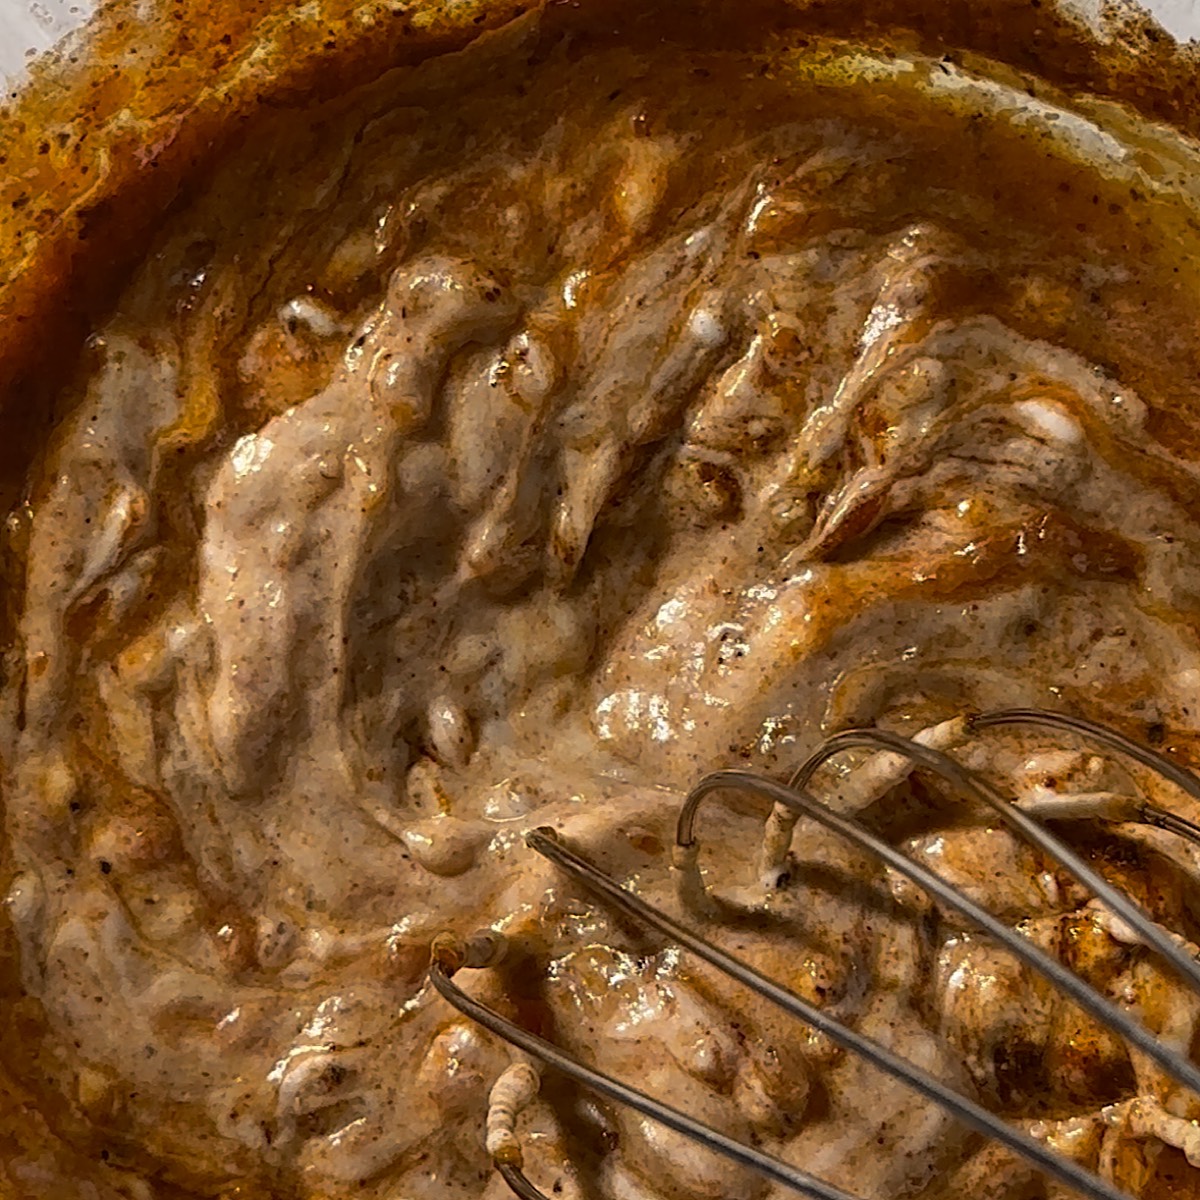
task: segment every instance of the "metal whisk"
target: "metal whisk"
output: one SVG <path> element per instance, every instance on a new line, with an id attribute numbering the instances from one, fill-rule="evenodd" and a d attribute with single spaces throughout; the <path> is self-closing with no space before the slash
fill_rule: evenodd
<path id="1" fill-rule="evenodd" d="M 1177 1081 L 1200 1096 L 1200 1068 L 1155 1037 L 1073 972 L 941 878 L 849 817 L 813 797 L 806 789 L 819 766 L 843 751 L 862 748 L 885 752 L 875 756 L 874 794 L 883 794 L 915 764 L 939 775 L 960 792 L 991 807 L 1009 828 L 1065 868 L 1143 943 L 1164 958 L 1181 978 L 1200 994 L 1200 962 L 1121 891 L 1104 880 L 1040 821 L 1006 798 L 982 777 L 944 752 L 986 729 L 1004 726 L 1041 726 L 1078 736 L 1150 770 L 1200 801 L 1200 780 L 1159 753 L 1101 725 L 1067 715 L 1032 709 L 1013 709 L 957 718 L 909 739 L 874 728 L 847 731 L 827 739 L 785 784 L 739 769 L 708 774 L 687 796 L 678 818 L 673 863 L 680 899 L 692 911 L 713 911 L 698 866 L 697 816 L 704 800 L 720 791 L 746 791 L 774 802 L 765 830 L 760 862 L 767 884 L 780 883 L 795 824 L 807 816 L 875 856 L 1001 943 Z M 619 911 L 640 921 L 937 1104 L 971 1128 L 999 1142 L 1040 1171 L 1092 1200 L 1129 1200 L 1125 1192 L 1013 1126 L 872 1039 L 843 1024 L 632 893 L 564 843 L 553 829 L 541 828 L 527 834 L 526 844 Z M 549 1068 L 802 1195 L 825 1200 L 858 1200 L 853 1195 L 761 1150 L 745 1144 L 632 1087 L 581 1062 L 471 997 L 452 980 L 458 970 L 498 965 L 507 946 L 502 934 L 487 929 L 465 940 L 444 934 L 434 941 L 429 977 L 437 991 L 463 1014 Z M 521 1060 L 505 1071 L 491 1091 L 486 1144 L 498 1171 L 521 1200 L 547 1200 L 524 1174 L 522 1148 L 515 1129 L 517 1116 L 536 1096 L 540 1077 L 529 1063 Z M 1141 798 L 1097 795 L 1094 816 L 1155 826 L 1200 844 L 1200 827 Z M 1041 815 L 1056 817 L 1052 801 Z"/>

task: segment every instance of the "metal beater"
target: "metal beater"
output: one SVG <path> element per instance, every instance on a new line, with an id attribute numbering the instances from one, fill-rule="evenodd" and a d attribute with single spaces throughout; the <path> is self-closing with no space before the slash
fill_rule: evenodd
<path id="1" fill-rule="evenodd" d="M 916 764 L 941 776 L 958 791 L 990 806 L 1010 829 L 1062 865 L 1143 943 L 1165 959 L 1179 976 L 1200 994 L 1200 963 L 1182 940 L 1159 926 L 1123 892 L 1107 883 L 1038 819 L 1060 817 L 1052 801 L 1036 816 L 1003 797 L 987 780 L 945 753 L 986 729 L 1007 726 L 1041 726 L 1080 737 L 1141 766 L 1200 801 L 1200 779 L 1152 749 L 1091 721 L 1035 709 L 1012 709 L 956 718 L 909 739 L 874 728 L 845 731 L 826 740 L 785 784 L 742 770 L 721 770 L 704 777 L 687 796 L 677 822 L 673 862 L 681 902 L 694 912 L 711 906 L 698 866 L 697 818 L 703 801 L 720 791 L 745 791 L 773 801 L 759 858 L 767 886 L 780 885 L 794 827 L 801 817 L 810 818 L 874 855 L 998 941 L 1180 1083 L 1200 1096 L 1200 1068 L 1160 1041 L 1064 965 L 942 879 L 846 815 L 813 797 L 806 789 L 819 766 L 851 748 L 878 751 L 867 774 L 870 794 L 882 795 Z M 641 922 L 946 1109 L 967 1126 L 999 1142 L 1040 1171 L 1091 1200 L 1129 1200 L 1127 1194 L 1084 1167 L 1065 1158 L 868 1037 L 839 1022 L 624 888 L 563 842 L 552 828 L 529 832 L 526 844 L 615 908 Z M 728 1136 L 654 1098 L 575 1059 L 466 994 L 452 979 L 459 969 L 493 967 L 504 957 L 504 935 L 487 929 L 465 940 L 446 934 L 434 940 L 429 977 L 436 990 L 459 1011 L 541 1064 L 800 1194 L 822 1200 L 854 1200 L 858 1198 L 778 1158 Z M 528 1061 L 517 1061 L 503 1073 L 490 1094 L 486 1145 L 497 1170 L 521 1200 L 547 1200 L 523 1173 L 523 1151 L 516 1131 L 517 1115 L 536 1097 L 540 1076 Z M 1139 797 L 1096 794 L 1085 816 L 1155 826 L 1200 844 L 1200 827 Z"/>

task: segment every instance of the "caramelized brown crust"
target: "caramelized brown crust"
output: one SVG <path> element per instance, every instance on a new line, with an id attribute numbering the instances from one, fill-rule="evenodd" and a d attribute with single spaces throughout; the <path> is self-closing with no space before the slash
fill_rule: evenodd
<path id="1" fill-rule="evenodd" d="M 103 307 L 150 228 L 256 113 L 331 98 L 392 68 L 456 49 L 539 5 L 528 0 L 417 0 L 387 3 L 335 0 L 300 6 L 281 0 L 156 0 L 110 0 L 77 39 L 35 63 L 31 79 L 0 108 L 0 378 L 9 381 L 3 401 L 43 395 L 48 370 L 61 371 L 87 318 Z M 1121 101 L 1147 116 L 1200 133 L 1200 81 L 1194 48 L 1182 48 L 1146 18 L 1112 5 L 1104 42 L 1039 0 L 957 1 L 932 8 L 921 0 L 754 0 L 732 11 L 719 0 L 681 0 L 658 11 L 616 0 L 601 4 L 544 4 L 574 10 L 573 19 L 590 24 L 662 21 L 673 37 L 720 45 L 750 37 L 757 46 L 792 28 L 886 40 L 932 52 L 986 55 L 1067 88 Z"/>

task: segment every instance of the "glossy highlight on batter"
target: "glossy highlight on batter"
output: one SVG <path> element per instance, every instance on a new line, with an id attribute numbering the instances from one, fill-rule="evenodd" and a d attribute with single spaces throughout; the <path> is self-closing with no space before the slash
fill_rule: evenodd
<path id="1" fill-rule="evenodd" d="M 1028 1171 L 688 960 L 632 933 L 524 848 L 526 830 L 550 825 L 663 907 L 674 904 L 669 849 L 679 796 L 709 768 L 737 764 L 784 777 L 829 730 L 871 722 L 910 733 L 969 710 L 1028 703 L 1102 718 L 1194 759 L 1200 587 L 1199 337 L 1187 319 L 1199 288 L 1194 146 L 1133 114 L 969 54 L 949 56 L 867 24 L 852 42 L 827 14 L 779 8 L 730 39 L 720 5 L 693 38 L 657 9 L 615 31 L 587 7 L 528 11 L 459 42 L 431 8 L 421 51 L 333 97 L 264 106 L 205 163 L 186 178 L 160 213 L 146 195 L 144 244 L 103 269 L 73 263 L 74 300 L 16 271 L 3 299 L 79 354 L 41 373 L 23 332 L 4 343 L 14 406 L 49 389 L 50 421 L 29 419 L 7 527 L 10 633 L 2 728 L 11 1005 L 33 1051 L 10 1067 L 41 1124 L 1 1166 L 17 1195 L 44 1195 L 67 1170 L 101 1197 L 500 1197 L 481 1139 L 488 1087 L 510 1063 L 506 1047 L 457 1019 L 424 982 L 433 934 L 495 924 L 517 950 L 484 986 L 490 1003 L 719 1127 L 865 1196 L 1024 1195 Z M 712 817 L 707 885 L 752 904 L 756 920 L 707 931 L 776 977 L 1141 1196 L 1196 1185 L 1190 1098 L 869 857 L 811 830 L 793 849 L 791 889 L 752 893 L 760 813 L 736 806 Z M 1192 1038 L 1197 1007 L 1062 874 L 949 789 L 904 772 L 865 812 L 881 831 L 1083 971 L 1167 1037 Z M 562 1084 L 526 1113 L 548 1187 L 569 1200 L 768 1196 L 766 1185 Z M 1148 833 L 1110 824 L 1079 835 L 1088 853 L 1172 928 L 1196 939 L 1190 858 Z M 1042 800 L 1121 788 L 1104 760 L 1005 732 L 970 760 Z M 33 262 L 54 239 L 25 238 Z"/>

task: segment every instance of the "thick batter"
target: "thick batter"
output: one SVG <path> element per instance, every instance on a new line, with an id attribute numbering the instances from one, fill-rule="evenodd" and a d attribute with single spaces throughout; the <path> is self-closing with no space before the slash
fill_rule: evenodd
<path id="1" fill-rule="evenodd" d="M 523 847 L 525 829 L 552 823 L 658 902 L 674 906 L 667 849 L 680 791 L 706 770 L 730 763 L 784 773 L 829 729 L 875 721 L 908 731 L 968 708 L 1023 703 L 1086 713 L 1195 757 L 1200 677 L 1200 503 L 1195 158 L 1188 144 L 1099 102 L 1072 101 L 1009 70 L 927 56 L 911 45 L 767 33 L 721 48 L 664 43 L 653 19 L 609 29 L 567 10 L 528 14 L 468 46 L 302 109 L 260 114 L 157 227 L 87 344 L 8 521 L 13 621 L 2 712 L 8 875 L 21 1048 L 4 1051 L 46 1127 L 0 1166 L 15 1196 L 499 1198 L 481 1143 L 487 1091 L 509 1051 L 455 1017 L 423 980 L 433 934 L 496 923 L 520 950 L 485 986 L 492 1001 L 608 1069 L 865 1197 L 1059 1195 L 910 1095 L 614 920 Z M 709 882 L 758 914 L 709 933 L 1144 1197 L 1200 1195 L 1199 1109 L 975 935 L 833 839 L 805 831 L 785 891 L 753 891 L 757 810 L 706 817 Z M 1190 1041 L 1198 1012 L 1068 881 L 956 798 L 913 780 L 868 817 L 1064 956 L 1169 1037 Z M 549 1078 L 527 1129 L 541 1186 L 570 1200 L 766 1196 L 767 1186 Z M 1191 861 L 1124 827 L 1090 825 L 1073 835 L 1182 935 L 1193 937 Z M 1066 794 L 1096 790 L 1103 763 L 998 735 L 968 753 L 1012 785 Z"/>

